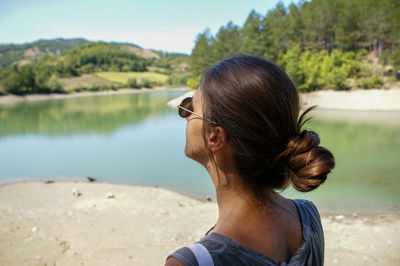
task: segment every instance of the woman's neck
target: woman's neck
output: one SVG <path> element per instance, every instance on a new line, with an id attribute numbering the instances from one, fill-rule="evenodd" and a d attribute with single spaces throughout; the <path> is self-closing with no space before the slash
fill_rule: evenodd
<path id="1" fill-rule="evenodd" d="M 256 224 L 261 220 L 265 223 L 265 218 L 269 212 L 268 204 L 264 204 L 254 196 L 255 195 L 245 188 L 238 174 L 233 171 L 220 171 L 214 172 L 212 177 L 216 191 L 216 195 L 219 211 L 219 215 L 217 223 L 215 227 L 211 232 L 215 232 L 224 234 L 228 234 L 232 231 L 238 231 L 238 228 L 243 221 L 247 221 Z"/>
<path id="2" fill-rule="evenodd" d="M 287 207 L 288 205 L 292 205 L 289 200 L 272 191 L 265 193 L 268 193 L 263 201 L 256 197 L 253 192 L 246 188 L 240 176 L 230 167 L 230 171 L 218 169 L 215 171 L 208 171 L 215 185 L 216 195 L 219 211 L 219 217 L 218 222 L 222 222 L 229 219 L 234 220 L 236 216 L 239 220 L 244 217 L 252 218 L 253 222 L 261 218 L 265 223 L 265 219 L 271 218 L 277 215 L 283 211 L 289 213 L 294 216 L 297 216 L 297 211 Z"/>

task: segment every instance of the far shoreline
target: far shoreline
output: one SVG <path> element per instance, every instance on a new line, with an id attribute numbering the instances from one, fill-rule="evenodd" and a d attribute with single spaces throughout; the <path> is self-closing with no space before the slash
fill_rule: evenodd
<path id="1" fill-rule="evenodd" d="M 326 110 L 357 111 L 369 111 L 400 112 L 400 88 L 393 88 L 389 89 L 379 89 L 357 90 L 342 91 L 332 90 L 322 90 L 305 93 L 300 93 L 300 99 L 302 104 L 302 108 L 306 108 L 311 106 L 316 105 L 318 109 Z M 55 99 L 62 99 L 80 97 L 127 94 L 155 92 L 170 91 L 187 91 L 187 93 L 168 102 L 169 107 L 176 107 L 184 97 L 191 97 L 195 92 L 188 87 L 174 87 L 170 88 L 164 86 L 162 87 L 135 89 L 122 89 L 114 91 L 82 92 L 78 93 L 66 94 L 53 93 L 49 94 L 31 94 L 20 96 L 10 94 L 4 95 L 0 95 L 0 106 L 12 105 L 17 103 L 39 101 Z"/>
<path id="2" fill-rule="evenodd" d="M 20 96 L 18 95 L 8 94 L 4 95 L 0 95 L 0 106 L 5 105 L 13 104 L 23 102 L 28 102 L 48 100 L 55 99 L 62 99 L 80 97 L 98 96 L 105 95 L 133 94 L 139 93 L 176 91 L 187 91 L 191 89 L 187 87 L 168 87 L 162 86 L 164 87 L 145 88 L 137 89 L 131 89 L 127 88 L 125 89 L 101 91 L 90 92 L 68 93 L 61 93 L 39 94 L 29 94 Z"/>

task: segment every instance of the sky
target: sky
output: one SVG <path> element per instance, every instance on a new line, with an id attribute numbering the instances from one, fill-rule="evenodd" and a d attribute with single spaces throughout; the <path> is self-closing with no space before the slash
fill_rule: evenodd
<path id="1" fill-rule="evenodd" d="M 237 25 L 242 26 L 250 12 L 254 10 L 258 13 L 264 15 L 277 4 L 279 0 L 148 0 L 67 0 L 0 0 L 0 44 L 33 42 L 39 39 L 70 38 L 83 38 L 93 41 L 103 41 L 130 42 L 146 48 L 172 52 L 180 52 L 190 54 L 198 34 L 209 28 L 212 34 L 216 33 L 221 26 L 225 25 L 230 21 Z M 282 0 L 285 6 L 289 5 L 294 0 Z"/>

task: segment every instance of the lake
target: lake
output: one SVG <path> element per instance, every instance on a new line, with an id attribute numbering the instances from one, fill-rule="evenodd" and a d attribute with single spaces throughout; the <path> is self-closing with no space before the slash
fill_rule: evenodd
<path id="1" fill-rule="evenodd" d="M 160 92 L 90 96 L 16 103 L 11 105 L 0 106 L 0 184 L 21 180 L 40 179 L 68 180 L 94 177 L 100 182 L 148 186 L 158 186 L 201 198 L 210 196 L 215 199 L 213 187 L 206 171 L 199 165 L 184 156 L 185 134 L 186 121 L 178 116 L 176 110 L 165 105 L 167 101 L 184 93 L 180 90 Z M 321 144 L 332 151 L 336 160 L 336 167 L 322 186 L 314 192 L 302 193 L 289 189 L 282 193 L 288 197 L 312 199 L 324 213 L 400 213 L 400 113 L 392 112 L 368 112 L 316 110 L 313 113 L 314 118 L 305 126 L 318 132 L 321 138 Z"/>

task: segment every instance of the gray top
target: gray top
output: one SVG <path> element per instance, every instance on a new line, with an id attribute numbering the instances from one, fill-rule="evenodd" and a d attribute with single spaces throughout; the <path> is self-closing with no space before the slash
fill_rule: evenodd
<path id="1" fill-rule="evenodd" d="M 316 207 L 312 202 L 305 200 L 293 200 L 299 211 L 302 224 L 303 234 L 304 241 L 288 262 L 283 262 L 279 265 L 323 265 L 324 259 L 324 239 L 322 226 L 320 216 Z M 277 265 L 272 259 L 233 240 L 217 233 L 212 233 L 207 235 L 197 242 L 206 247 L 216 265 Z M 197 260 L 189 248 L 184 247 L 169 255 L 176 258 L 186 266 L 198 266 Z"/>

